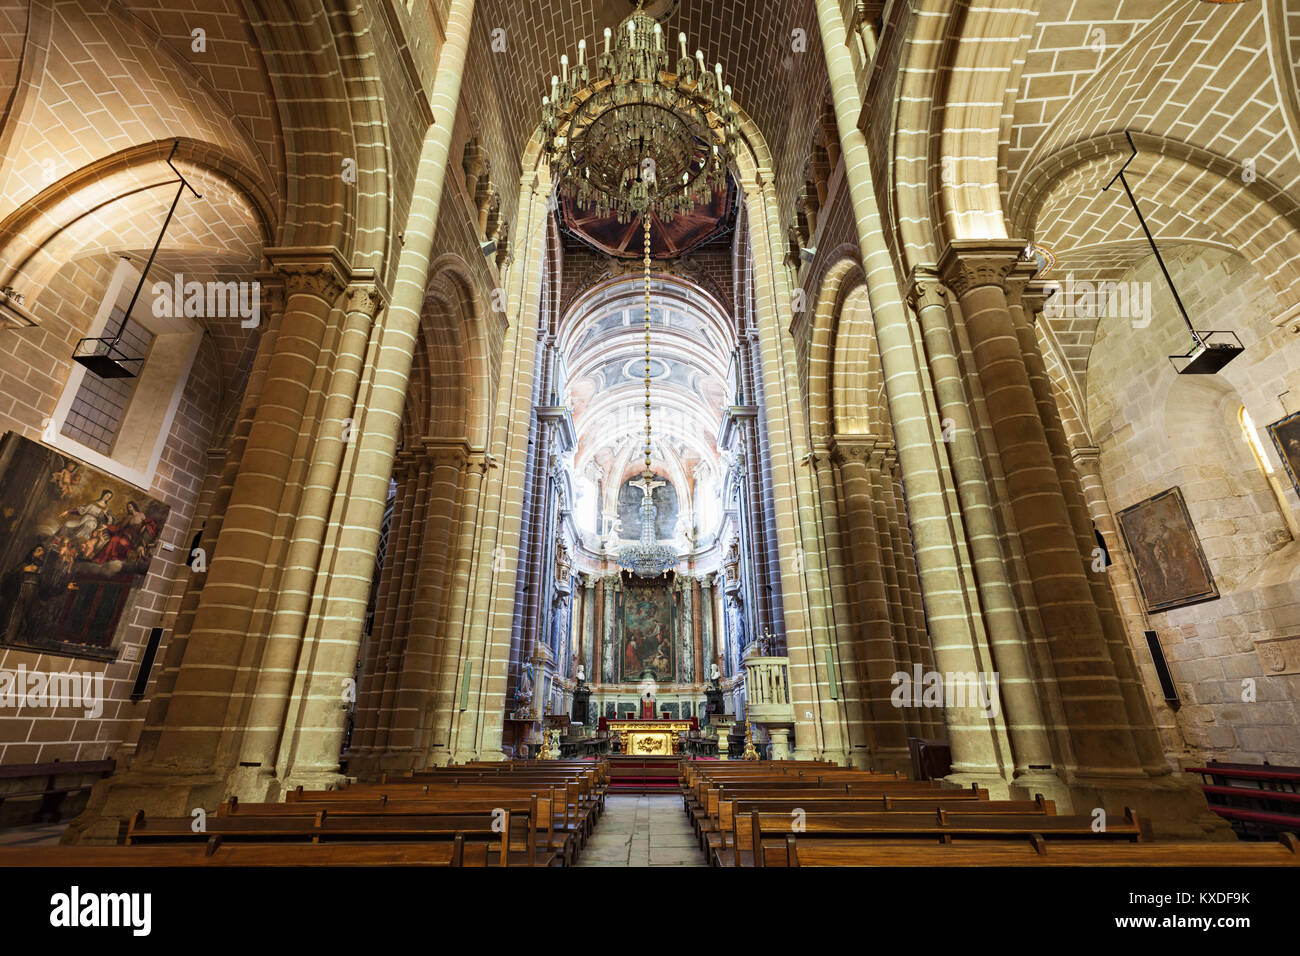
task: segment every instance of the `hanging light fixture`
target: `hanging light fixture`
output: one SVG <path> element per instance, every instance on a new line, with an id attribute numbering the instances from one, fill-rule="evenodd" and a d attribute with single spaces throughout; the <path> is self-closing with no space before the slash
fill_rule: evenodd
<path id="1" fill-rule="evenodd" d="M 638 2 L 637 9 L 621 22 L 616 32 L 605 28 L 603 52 L 597 57 L 594 75 L 587 62 L 585 39 L 578 43 L 578 64 L 571 70 L 567 54 L 561 57 L 560 72 L 551 77 L 551 92 L 543 98 L 542 141 L 561 195 L 577 205 L 630 223 L 637 215 L 669 220 L 710 200 L 723 188 L 739 128 L 732 101 L 731 87 L 723 84 L 721 63 L 708 70 L 701 50 L 689 57 L 686 34 L 679 34 L 680 57 L 672 73 L 661 26 Z"/>
<path id="2" fill-rule="evenodd" d="M 644 354 L 645 420 L 644 471 L 638 483 L 642 489 L 640 541 L 619 552 L 618 565 L 644 579 L 667 573 L 679 560 L 675 549 L 656 540 L 657 507 L 653 500 L 650 350 L 651 218 L 667 221 L 713 199 L 724 188 L 739 129 L 730 86 L 724 85 L 721 63 L 708 70 L 701 50 L 689 57 L 686 34 L 678 34 L 680 57 L 672 73 L 661 24 L 638 3 L 636 8 L 615 30 L 604 29 L 604 45 L 593 70 L 588 66 L 585 39 L 578 43 L 578 64 L 571 70 L 567 55 L 561 57 L 559 73 L 551 77 L 550 95 L 542 97 L 542 141 L 560 195 L 577 207 L 616 217 L 620 224 L 642 219 L 644 262 Z"/>
<path id="3" fill-rule="evenodd" d="M 175 140 L 166 162 L 173 173 L 177 176 L 178 190 L 159 232 L 158 237 L 141 274 L 137 285 L 115 333 L 111 336 L 83 337 L 76 342 L 71 358 L 101 378 L 133 378 L 139 374 L 139 364 L 144 362 L 144 356 L 132 356 L 120 347 L 127 322 L 143 288 L 166 231 L 182 196 L 187 188 L 197 198 L 202 199 L 172 162 L 180 140 Z"/>

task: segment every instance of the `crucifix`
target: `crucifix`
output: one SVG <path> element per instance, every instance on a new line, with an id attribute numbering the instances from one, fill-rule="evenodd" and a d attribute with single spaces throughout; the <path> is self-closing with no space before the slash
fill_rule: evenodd
<path id="1" fill-rule="evenodd" d="M 640 479 L 628 483 L 641 488 L 645 497 L 647 498 L 651 497 L 653 489 L 667 484 L 667 480 L 655 480 L 653 474 L 647 470 Z"/>

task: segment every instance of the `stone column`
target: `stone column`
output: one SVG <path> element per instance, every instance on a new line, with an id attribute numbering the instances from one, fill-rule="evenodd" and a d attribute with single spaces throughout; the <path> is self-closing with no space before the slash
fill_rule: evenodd
<path id="1" fill-rule="evenodd" d="M 1077 772 L 1101 774 L 1134 774 L 1140 764 L 1118 682 L 1031 384 L 1007 300 L 1005 284 L 1025 245 L 1018 240 L 956 242 L 943 254 L 941 269 L 945 284 L 957 294 L 1010 496 L 1010 505 L 1024 548 L 1040 615 L 1050 641 Z"/>
<path id="2" fill-rule="evenodd" d="M 1029 296 L 1031 307 L 1025 308 L 1026 288 L 1036 269 L 1033 264 L 1025 263 L 1013 270 L 1008 282 L 1008 302 L 1027 371 L 1050 451 L 1073 527 L 1079 553 L 1085 558 L 1086 578 L 1101 620 L 1102 629 L 1117 676 L 1136 747 L 1145 769 L 1152 774 L 1168 773 L 1168 767 L 1157 736 L 1153 731 L 1153 719 L 1105 568 L 1094 569 L 1090 557 L 1096 547 L 1093 525 L 1061 420 L 1059 409 L 1036 337 L 1033 303 L 1040 311 L 1045 301 L 1042 288 L 1035 288 Z"/>
<path id="3" fill-rule="evenodd" d="M 345 297 L 346 311 L 340 342 L 328 373 L 328 393 L 318 420 L 310 467 L 306 473 L 293 524 L 293 538 L 285 559 L 286 569 L 278 584 L 276 605 L 257 682 L 257 689 L 247 717 L 249 727 L 241 749 L 239 774 L 248 776 L 257 791 L 266 787 L 272 772 L 283 770 L 274 766 L 295 680 L 296 664 L 313 656 L 303 645 L 314 577 L 324 549 L 331 504 L 346 445 L 353 440 L 355 400 L 373 321 L 383 302 L 382 292 L 371 282 L 350 285 Z M 353 677 L 353 667 L 338 676 L 337 700 L 344 700 L 343 680 Z M 337 752 L 330 759 L 337 766 Z"/>
<path id="4" fill-rule="evenodd" d="M 701 681 L 707 681 L 710 664 L 716 662 L 717 656 L 715 645 L 713 621 L 714 607 L 713 582 L 716 576 L 715 572 L 710 572 L 701 580 L 700 589 L 701 645 L 700 669 Z"/>
<path id="5" fill-rule="evenodd" d="M 337 753 L 343 730 L 343 713 L 336 698 L 339 673 L 350 673 L 365 614 L 378 539 L 427 283 L 435 231 L 470 31 L 474 0 L 452 0 L 430 103 L 434 119 L 425 137 L 394 284 L 392 304 L 376 327 L 374 364 L 359 399 L 358 439 L 348 450 L 346 477 L 336 490 L 331 525 L 335 539 L 333 559 L 318 577 L 312 604 L 314 654 L 308 671 L 299 670 L 300 705 L 286 727 L 287 750 L 277 759 L 287 785 L 298 776 L 315 784 L 328 779 L 329 753 Z"/>
<path id="6" fill-rule="evenodd" d="M 891 615 L 891 604 L 882 572 L 893 560 L 882 550 L 873 501 L 873 490 L 869 471 L 877 441 L 874 435 L 837 435 L 834 440 L 834 460 L 840 476 L 841 500 L 852 561 L 849 568 L 853 576 L 854 593 L 851 605 L 856 613 L 856 625 L 859 635 L 859 670 L 852 677 L 861 686 L 870 735 L 873 766 L 877 769 L 904 769 L 911 766 L 904 723 L 908 713 L 891 705 L 892 675 L 910 661 L 900 661 L 895 652 L 896 624 Z"/>
<path id="7" fill-rule="evenodd" d="M 437 644 L 437 660 L 434 686 L 421 705 L 421 732 L 418 755 L 426 765 L 444 765 L 451 761 L 451 731 L 454 715 L 460 711 L 462 697 L 457 695 L 457 689 L 464 676 L 463 654 L 467 636 L 464 624 L 471 599 L 471 584 L 481 544 L 481 532 L 479 521 L 491 459 L 483 450 L 474 450 L 467 453 L 461 475 L 460 507 L 454 544 L 454 556 L 446 592 L 450 598 L 441 639 Z M 506 555 L 503 549 L 495 552 L 489 562 L 489 572 L 494 588 L 496 575 L 505 563 Z"/>
<path id="8" fill-rule="evenodd" d="M 617 595 L 621 590 L 620 580 L 617 574 L 602 576 L 603 594 L 603 618 L 601 632 L 602 660 L 602 681 L 606 683 L 614 683 L 619 672 L 616 659 L 617 649 L 615 644 L 616 628 L 615 616 L 617 601 Z"/>
<path id="9" fill-rule="evenodd" d="M 422 459 L 429 477 L 423 491 L 425 501 L 421 534 L 422 548 L 415 558 L 416 572 L 410 605 L 410 619 L 393 708 L 393 728 L 388 745 L 394 756 L 384 769 L 415 770 L 426 768 L 429 750 L 424 729 L 431 721 L 428 711 L 438 685 L 440 659 L 445 646 L 445 622 L 448 616 L 447 599 L 452 592 L 447 588 L 452 576 L 453 548 L 444 544 L 455 541 L 460 518 L 461 481 L 469 455 L 463 442 L 422 441 Z"/>
<path id="10" fill-rule="evenodd" d="M 703 655 L 703 618 L 707 609 L 703 599 L 704 591 L 700 577 L 691 577 L 691 604 L 693 611 L 690 618 L 691 638 L 694 665 L 693 669 L 692 682 L 701 683 L 706 680 L 708 671 L 707 662 Z"/>
<path id="11" fill-rule="evenodd" d="M 926 414 L 922 377 L 879 212 L 865 137 L 857 124 L 862 106 L 838 0 L 815 0 L 849 190 L 854 213 L 892 423 L 894 428 L 927 617 L 937 666 L 946 672 L 986 672 L 992 663 L 977 631 L 967 599 L 967 581 L 941 477 L 936 445 L 937 430 Z M 953 759 L 953 777 L 962 782 L 977 781 L 997 793 L 1005 793 L 1014 768 L 997 726 L 976 707 L 948 708 L 946 714 Z"/>
<path id="12" fill-rule="evenodd" d="M 205 565 L 201 571 L 192 570 L 166 649 L 149 705 L 144 727 L 136 746 L 136 759 L 146 763 L 154 751 L 163 726 L 208 571 L 207 566 L 213 554 L 258 405 L 284 312 L 284 288 L 281 276 L 274 274 L 259 277 L 262 300 L 261 308 L 267 319 L 246 385 L 217 484 L 198 545 Z"/>
<path id="13" fill-rule="evenodd" d="M 502 733 L 509 669 L 529 445 L 527 430 L 518 426 L 532 417 L 534 376 L 538 354 L 538 330 L 550 182 L 545 172 L 527 171 L 520 179 L 519 247 L 522 251 L 517 285 L 513 274 L 506 292 L 509 323 L 504 339 L 497 401 L 490 440 L 490 454 L 499 467 L 489 474 L 480 519 L 481 537 L 473 582 L 470 587 L 472 606 L 461 625 L 470 631 L 463 647 L 462 667 L 469 662 L 473 671 L 468 684 L 468 708 L 455 713 L 451 730 L 453 760 L 503 759 Z M 504 548 L 507 556 L 499 573 L 489 574 L 496 548 Z M 536 675 L 540 690 L 542 675 Z"/>
<path id="14" fill-rule="evenodd" d="M 996 519 L 950 330 L 948 307 L 949 293 L 932 271 L 914 269 L 909 300 L 921 326 L 940 414 L 945 419 L 948 454 L 961 507 L 992 653 L 999 678 L 999 689 L 1012 745 L 1016 783 L 1054 797 L 1063 789 L 1059 778 L 1050 768 L 1054 761 L 1038 700 L 1034 674 L 1018 607 L 1006 571 Z"/>

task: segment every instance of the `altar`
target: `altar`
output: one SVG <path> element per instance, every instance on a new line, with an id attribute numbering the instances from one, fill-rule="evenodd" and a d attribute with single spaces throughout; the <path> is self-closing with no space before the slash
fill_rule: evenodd
<path id="1" fill-rule="evenodd" d="M 635 756 L 670 756 L 679 752 L 676 745 L 679 734 L 693 731 L 697 726 L 695 718 L 681 719 L 630 719 L 602 718 L 601 725 L 607 725 L 609 733 L 621 742 L 620 750 L 624 754 Z"/>

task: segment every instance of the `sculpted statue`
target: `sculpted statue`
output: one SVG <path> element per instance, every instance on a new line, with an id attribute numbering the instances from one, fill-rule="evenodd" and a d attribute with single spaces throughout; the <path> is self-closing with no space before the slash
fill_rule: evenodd
<path id="1" fill-rule="evenodd" d="M 562 538 L 557 538 L 555 560 L 555 579 L 557 583 L 567 583 L 571 574 L 572 562 L 567 546 Z"/>
<path id="2" fill-rule="evenodd" d="M 515 693 L 516 709 L 521 713 L 530 713 L 533 695 L 534 677 L 534 671 L 531 661 L 525 661 L 520 671 L 517 687 Z"/>
<path id="3" fill-rule="evenodd" d="M 733 536 L 723 559 L 724 571 L 727 580 L 733 582 L 739 580 L 740 549 L 738 536 Z"/>
<path id="4" fill-rule="evenodd" d="M 577 664 L 576 677 L 578 684 L 584 683 L 586 679 L 584 664 Z"/>

